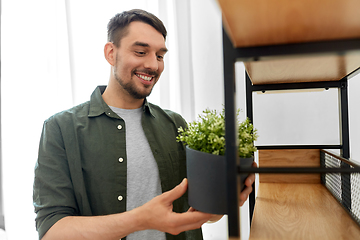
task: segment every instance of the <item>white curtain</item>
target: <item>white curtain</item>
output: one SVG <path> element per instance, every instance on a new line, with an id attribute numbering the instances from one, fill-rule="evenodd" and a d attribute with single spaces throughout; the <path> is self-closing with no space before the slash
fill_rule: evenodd
<path id="1" fill-rule="evenodd" d="M 69 62 L 69 56 L 65 6 L 64 2 L 40 0 L 32 1 L 11 1 L 2 1 L 2 72 L 1 93 L 2 103 L 1 107 L 2 115 L 2 171 L 5 224 L 8 239 L 37 239 L 35 228 L 32 198 L 33 171 L 36 159 L 39 140 L 43 121 L 53 113 L 72 106 L 72 93 Z"/>

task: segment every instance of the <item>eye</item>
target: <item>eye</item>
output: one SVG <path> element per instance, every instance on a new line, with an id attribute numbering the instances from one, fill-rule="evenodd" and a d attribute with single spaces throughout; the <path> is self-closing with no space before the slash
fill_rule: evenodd
<path id="1" fill-rule="evenodd" d="M 157 56 L 158 60 L 163 60 L 164 56 L 160 55 Z"/>
<path id="2" fill-rule="evenodd" d="M 146 53 L 142 51 L 135 51 L 136 54 L 140 56 L 144 56 Z"/>

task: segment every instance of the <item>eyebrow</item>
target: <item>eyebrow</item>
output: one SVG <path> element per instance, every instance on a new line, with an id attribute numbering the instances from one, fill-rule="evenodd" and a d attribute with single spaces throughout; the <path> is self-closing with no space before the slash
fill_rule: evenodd
<path id="1" fill-rule="evenodd" d="M 133 43 L 133 46 L 139 46 L 148 48 L 151 46 L 147 43 L 136 41 L 137 42 Z M 159 51 L 166 53 L 168 50 L 167 48 L 161 48 Z"/>

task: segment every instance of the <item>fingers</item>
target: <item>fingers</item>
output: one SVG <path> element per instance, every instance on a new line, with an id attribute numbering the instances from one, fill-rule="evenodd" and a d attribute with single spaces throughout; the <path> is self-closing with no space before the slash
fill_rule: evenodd
<path id="1" fill-rule="evenodd" d="M 187 180 L 185 177 L 182 182 L 171 190 L 162 194 L 163 196 L 164 201 L 171 203 L 182 196 L 185 193 L 187 189 Z"/>
<path id="2" fill-rule="evenodd" d="M 252 184 L 255 182 L 255 174 L 249 174 L 249 175 L 246 179 L 244 184 L 249 187 L 253 185 Z M 252 167 L 258 168 L 257 167 L 257 163 L 255 162 L 253 162 Z"/>
<path id="3" fill-rule="evenodd" d="M 220 215 L 214 214 L 212 216 L 207 223 L 214 223 L 219 221 L 223 216 L 224 215 Z"/>
<path id="4" fill-rule="evenodd" d="M 244 183 L 246 187 L 240 194 L 239 197 L 239 205 L 242 206 L 245 202 L 247 199 L 249 195 L 252 191 L 253 190 L 252 185 L 255 181 L 255 174 L 250 174 L 247 178 Z M 252 167 L 257 167 L 257 166 L 256 162 L 253 162 Z"/>
<path id="5" fill-rule="evenodd" d="M 197 211 L 194 209 L 189 209 L 188 211 L 184 213 L 176 214 L 176 216 L 174 216 L 174 222 L 170 223 L 171 225 L 167 232 L 171 234 L 176 235 L 180 233 L 185 231 L 192 230 L 200 228 L 203 224 L 207 222 L 211 219 L 213 215 L 211 214 L 201 212 Z"/>
<path id="6" fill-rule="evenodd" d="M 224 215 L 212 214 L 211 213 L 211 218 L 206 222 L 209 223 L 213 223 L 219 221 L 223 216 Z M 198 211 L 192 207 L 191 206 L 188 210 L 188 212 L 191 212 Z"/>
<path id="7" fill-rule="evenodd" d="M 178 223 L 181 225 L 189 225 L 203 223 L 207 222 L 212 216 L 212 214 L 202 212 L 198 211 L 194 211 L 182 213 L 177 214 L 178 219 Z"/>
<path id="8" fill-rule="evenodd" d="M 252 191 L 252 189 L 253 191 L 252 186 L 249 186 L 247 187 L 240 193 L 239 198 L 239 205 L 242 206 L 245 202 L 247 199 L 249 195 Z"/>
<path id="9" fill-rule="evenodd" d="M 160 195 L 156 197 L 147 203 L 140 207 L 142 210 L 141 216 L 147 216 L 146 218 L 142 217 L 144 224 L 143 222 L 144 229 L 156 229 L 163 232 L 167 232 L 171 234 L 176 235 L 184 231 L 196 229 L 201 227 L 201 225 L 208 221 L 212 216 L 211 214 L 200 212 L 192 208 L 190 208 L 187 212 L 183 213 L 179 213 L 173 212 L 173 201 L 179 198 L 186 192 L 187 188 L 187 179 L 184 179 L 182 182 L 171 190 Z"/>
<path id="10" fill-rule="evenodd" d="M 198 211 L 192 207 L 190 207 L 187 212 L 191 212 Z"/>

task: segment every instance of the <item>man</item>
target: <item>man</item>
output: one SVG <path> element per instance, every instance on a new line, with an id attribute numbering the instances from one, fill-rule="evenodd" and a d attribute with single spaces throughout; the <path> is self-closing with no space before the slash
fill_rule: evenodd
<path id="1" fill-rule="evenodd" d="M 107 86 L 98 87 L 92 94 L 90 101 L 55 115 L 45 121 L 39 149 L 39 155 L 35 170 L 34 191 L 34 204 L 37 215 L 36 224 L 40 239 L 118 239 L 122 238 L 133 239 L 202 239 L 200 225 L 210 220 L 215 220 L 219 217 L 189 208 L 186 196 L 187 185 L 184 146 L 176 141 L 177 128 L 181 126 L 185 127 L 186 123 L 180 115 L 160 108 L 147 102 L 146 98 L 158 80 L 164 68 L 163 58 L 167 51 L 165 44 L 166 30 L 161 21 L 151 14 L 141 10 L 131 10 L 117 15 L 108 23 L 108 41 L 104 49 L 104 56 L 111 66 L 110 80 Z M 241 199 L 244 202 L 250 192 L 254 176 L 247 179 L 247 189 L 242 192 Z"/>

